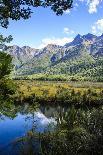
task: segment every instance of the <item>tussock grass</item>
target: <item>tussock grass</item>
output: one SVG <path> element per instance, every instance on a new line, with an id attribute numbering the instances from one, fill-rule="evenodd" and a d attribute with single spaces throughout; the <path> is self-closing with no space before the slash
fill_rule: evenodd
<path id="1" fill-rule="evenodd" d="M 28 102 L 32 103 L 34 102 L 38 102 L 42 104 L 44 103 L 47 104 L 65 104 L 85 105 L 99 105 L 103 104 L 103 84 L 101 83 L 92 83 L 86 82 L 82 83 L 78 82 L 50 82 L 44 81 L 46 82 L 41 81 L 25 80 L 15 80 L 15 82 L 18 87 L 18 93 L 13 96 L 14 99 L 19 102 Z"/>

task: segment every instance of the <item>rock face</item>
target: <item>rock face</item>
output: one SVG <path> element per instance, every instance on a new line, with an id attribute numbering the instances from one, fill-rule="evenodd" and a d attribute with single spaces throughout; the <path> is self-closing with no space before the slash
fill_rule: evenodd
<path id="1" fill-rule="evenodd" d="M 92 34 L 89 33 L 86 35 L 81 36 L 80 34 L 77 35 L 71 43 L 68 43 L 64 46 L 67 47 L 72 46 L 76 46 L 82 44 L 87 44 L 85 43 L 92 44 L 96 39 L 98 37 Z"/>
<path id="2" fill-rule="evenodd" d="M 58 60 L 59 59 L 68 59 L 80 56 L 81 55 L 83 51 L 85 51 L 91 55 L 94 56 L 103 56 L 103 35 L 99 37 L 96 36 L 92 34 L 89 33 L 86 35 L 81 36 L 80 34 L 77 35 L 71 43 L 68 43 L 64 45 L 65 46 L 60 49 L 60 51 L 59 49 L 57 53 L 52 56 L 51 61 L 54 62 Z"/>
<path id="3" fill-rule="evenodd" d="M 13 64 L 17 67 L 15 68 L 19 68 L 23 63 L 25 63 L 34 57 L 38 52 L 38 50 L 30 47 L 28 46 L 23 46 L 21 49 L 19 46 L 15 45 L 13 46 L 12 46 L 7 49 L 7 53 L 11 55 L 13 58 Z"/>
<path id="4" fill-rule="evenodd" d="M 103 33 L 101 36 L 96 38 L 96 39 L 91 46 L 91 50 L 90 48 L 91 51 L 91 54 L 94 56 L 103 56 Z"/>
<path id="5" fill-rule="evenodd" d="M 64 45 L 65 46 L 61 46 L 50 44 L 45 47 L 46 48 L 40 49 L 35 49 L 28 46 L 20 47 L 15 45 L 10 47 L 7 51 L 13 58 L 13 64 L 14 64 L 18 74 L 31 74 L 35 73 L 48 72 L 48 70 L 54 73 L 59 73 L 72 72 L 76 70 L 78 71 L 79 69 L 82 70 L 84 66 L 85 69 L 88 65 L 93 66 L 94 63 L 95 65 L 95 61 L 99 60 L 99 58 L 103 58 L 103 33 L 100 37 L 99 35 L 98 37 L 92 34 L 88 33 L 89 34 L 83 35 L 83 36 L 79 34 L 75 37 L 73 41 Z M 82 65 L 82 69 L 80 69 L 81 67 Z"/>

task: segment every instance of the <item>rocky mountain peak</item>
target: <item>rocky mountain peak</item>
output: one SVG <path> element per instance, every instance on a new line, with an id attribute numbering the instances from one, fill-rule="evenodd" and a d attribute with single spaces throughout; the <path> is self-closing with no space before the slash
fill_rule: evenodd
<path id="1" fill-rule="evenodd" d="M 72 42 L 65 44 L 65 47 L 74 46 L 82 43 L 83 41 L 83 39 L 81 35 L 79 33 L 74 39 Z"/>
<path id="2" fill-rule="evenodd" d="M 81 44 L 85 44 L 87 42 L 91 43 L 95 41 L 97 38 L 97 36 L 90 33 L 87 34 L 82 36 L 83 35 L 78 34 L 71 43 L 68 43 L 64 46 L 67 47 L 72 46 L 76 46 Z"/>
<path id="3" fill-rule="evenodd" d="M 103 36 L 103 32 L 101 36 L 102 38 Z"/>
<path id="4" fill-rule="evenodd" d="M 79 34 L 74 38 L 73 42 L 75 42 L 77 44 L 81 43 L 83 40 L 82 36 Z"/>
<path id="5" fill-rule="evenodd" d="M 62 47 L 62 46 L 54 44 L 48 44 L 45 48 L 49 49 L 50 48 L 57 48 Z"/>
<path id="6" fill-rule="evenodd" d="M 98 37 L 97 36 L 90 33 L 89 33 L 86 35 L 81 36 L 83 37 L 83 39 L 90 41 L 96 41 L 94 40 Z"/>
<path id="7" fill-rule="evenodd" d="M 79 33 L 74 39 L 75 40 L 80 39 L 82 37 Z"/>
<path id="8" fill-rule="evenodd" d="M 13 59 L 13 63 L 19 68 L 21 65 L 26 64 L 29 66 L 30 63 L 32 67 L 33 66 L 37 66 L 36 65 L 41 67 L 41 63 L 42 64 L 50 65 L 50 61 L 52 63 L 67 60 L 74 59 L 80 57 L 84 53 L 94 57 L 99 57 L 103 56 L 103 34 L 100 36 L 96 36 L 92 34 L 88 33 L 88 34 L 81 36 L 83 35 L 78 34 L 74 39 L 72 42 L 68 43 L 64 46 L 60 46 L 55 44 L 49 44 L 45 47 L 41 49 L 37 49 L 26 46 L 20 47 L 16 45 L 10 47 L 7 51 L 11 56 L 12 54 Z M 34 71 L 34 68 L 33 69 Z"/>

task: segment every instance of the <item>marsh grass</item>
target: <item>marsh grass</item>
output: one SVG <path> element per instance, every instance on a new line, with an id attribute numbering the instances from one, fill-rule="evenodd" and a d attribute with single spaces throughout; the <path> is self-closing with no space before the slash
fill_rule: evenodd
<path id="1" fill-rule="evenodd" d="M 101 83 L 94 83 L 86 82 L 82 83 L 78 82 L 50 82 L 44 81 L 46 82 L 41 81 L 25 80 L 15 80 L 15 82 L 18 87 L 18 94 L 17 92 L 14 96 L 13 94 L 14 101 L 15 100 L 21 103 L 26 102 L 35 103 L 33 102 L 38 102 L 41 104 L 64 104 L 71 105 L 73 104 L 78 106 L 83 105 L 94 106 L 103 104 L 103 84 Z"/>

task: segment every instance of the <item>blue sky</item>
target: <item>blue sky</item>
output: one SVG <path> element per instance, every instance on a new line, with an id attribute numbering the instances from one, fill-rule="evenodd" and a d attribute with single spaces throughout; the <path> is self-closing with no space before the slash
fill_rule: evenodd
<path id="1" fill-rule="evenodd" d="M 8 29 L 0 28 L 0 32 L 6 36 L 11 34 L 14 38 L 11 44 L 20 45 L 18 46 L 23 46 L 27 45 L 36 48 L 41 48 L 51 43 L 56 44 L 63 45 L 68 42 L 72 41 L 73 39 L 78 33 L 82 35 L 85 34 L 89 33 L 93 33 L 97 35 L 101 35 L 103 32 L 103 0 L 74 0 L 73 7 L 71 10 L 67 10 L 62 16 L 56 16 L 54 12 L 48 8 L 41 8 L 33 9 L 33 13 L 30 19 L 26 20 L 14 21 L 10 21 L 10 23 Z"/>

